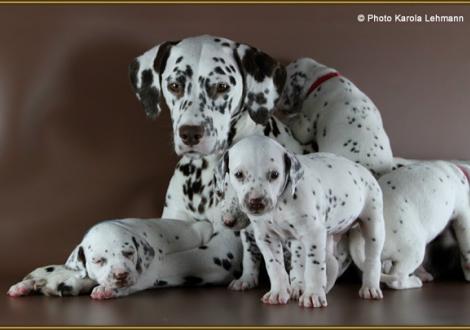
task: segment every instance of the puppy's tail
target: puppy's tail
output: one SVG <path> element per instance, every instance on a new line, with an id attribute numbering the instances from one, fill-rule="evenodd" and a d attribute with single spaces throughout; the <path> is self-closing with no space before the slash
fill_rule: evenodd
<path id="1" fill-rule="evenodd" d="M 364 271 L 365 253 L 365 241 L 361 231 L 360 226 L 354 226 L 349 232 L 349 248 L 351 257 L 356 265 L 362 272 Z M 391 270 L 392 266 L 393 266 L 390 260 L 385 260 L 387 261 L 382 261 L 382 271 L 380 281 L 388 286 L 390 286 L 392 282 L 397 281 L 397 276 L 388 274 Z"/>

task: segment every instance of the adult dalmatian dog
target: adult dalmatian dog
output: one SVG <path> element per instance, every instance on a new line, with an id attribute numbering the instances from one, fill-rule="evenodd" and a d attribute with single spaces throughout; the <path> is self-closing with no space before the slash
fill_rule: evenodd
<path id="1" fill-rule="evenodd" d="M 176 268 L 171 257 L 172 253 L 201 247 L 210 240 L 212 233 L 212 225 L 206 221 L 190 222 L 178 220 L 160 219 L 122 219 L 102 222 L 94 226 L 88 231 L 67 260 L 66 265 L 70 269 L 79 272 L 81 279 L 89 281 L 88 290 L 92 289 L 91 298 L 100 300 L 125 296 L 147 289 L 180 284 L 175 273 L 166 271 Z M 22 282 L 18 283 L 10 288 L 7 295 L 14 296 L 25 295 L 36 290 L 42 269 L 27 276 Z M 63 283 L 60 292 L 73 294 L 74 286 Z M 55 267 L 47 269 L 50 273 L 54 273 Z"/>
<path id="2" fill-rule="evenodd" d="M 210 220 L 214 226 L 213 237 L 206 245 L 172 254 L 173 264 L 179 267 L 167 271 L 185 275 L 175 279 L 174 285 L 195 284 L 226 284 L 239 275 L 241 262 L 241 247 L 240 233 L 231 231 L 221 226 L 219 205 L 222 195 L 218 189 L 217 164 L 221 155 L 230 145 L 244 137 L 259 134 L 275 139 L 293 153 L 312 152 L 311 146 L 300 144 L 293 136 L 289 128 L 272 115 L 282 94 L 286 76 L 285 68 L 270 56 L 253 47 L 222 38 L 204 35 L 175 42 L 166 42 L 154 47 L 135 59 L 129 67 L 131 84 L 147 115 L 154 119 L 163 109 L 169 109 L 172 121 L 175 152 L 182 157 L 177 165 L 168 187 L 162 218 L 177 219 L 189 221 Z M 64 266 L 56 266 L 53 272 L 47 272 L 44 266 L 34 272 L 42 275 L 35 278 L 36 292 L 52 295 L 77 294 L 89 288 L 89 281 L 81 278 Z M 245 243 L 251 246 L 255 243 L 246 238 Z M 68 288 L 67 292 L 63 292 L 64 283 Z M 190 284 L 186 279 L 191 278 Z"/>
<path id="3" fill-rule="evenodd" d="M 253 135 L 238 142 L 225 153 L 221 168 L 228 182 L 227 187 L 235 191 L 240 207 L 248 216 L 254 231 L 256 242 L 264 257 L 272 288 L 261 300 L 266 304 L 286 304 L 291 296 L 291 286 L 300 285 L 302 294 L 298 298 L 300 307 L 326 307 L 327 277 L 327 268 L 335 267 L 336 259 L 327 257 L 333 255 L 333 235 L 341 235 L 347 232 L 353 224 L 360 223 L 365 237 L 365 259 L 363 263 L 363 284 L 359 292 L 360 297 L 367 299 L 382 299 L 380 287 L 380 257 L 385 237 L 383 215 L 382 192 L 374 176 L 365 168 L 345 158 L 329 153 L 317 153 L 306 155 L 293 155 L 272 139 Z M 292 239 L 296 247 L 292 257 L 305 266 L 297 270 L 302 281 L 290 281 L 284 265 L 283 244 L 287 239 Z"/>

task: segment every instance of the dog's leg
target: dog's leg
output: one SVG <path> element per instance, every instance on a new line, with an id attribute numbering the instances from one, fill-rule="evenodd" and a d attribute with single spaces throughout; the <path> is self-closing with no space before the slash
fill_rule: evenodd
<path id="1" fill-rule="evenodd" d="M 40 267 L 36 269 L 29 274 L 20 282 L 10 287 L 10 288 L 7 294 L 14 297 L 31 295 L 32 294 L 42 294 L 46 296 L 75 296 L 89 293 L 96 284 L 97 283 L 88 278 L 82 278 L 79 271 L 72 270 L 64 265 L 47 265 L 49 266 Z"/>
<path id="2" fill-rule="evenodd" d="M 377 202 L 373 205 L 367 206 L 361 217 L 360 223 L 365 242 L 365 258 L 363 267 L 362 282 L 362 286 L 359 292 L 359 297 L 366 299 L 382 299 L 383 295 L 380 288 L 381 266 L 381 254 L 383 249 L 385 238 L 385 231 L 382 205 Z"/>
<path id="3" fill-rule="evenodd" d="M 297 240 L 291 241 L 291 268 L 289 274 L 290 283 L 291 287 L 291 299 L 298 300 L 300 297 L 304 289 L 304 277 L 305 259 L 305 255 L 302 243 Z"/>
<path id="4" fill-rule="evenodd" d="M 261 253 L 255 241 L 254 233 L 251 227 L 247 229 L 240 231 L 243 249 L 243 271 L 242 276 L 238 279 L 233 280 L 229 285 L 229 289 L 237 291 L 241 291 L 250 289 L 256 287 L 258 284 L 260 264 L 261 262 Z"/>
<path id="5" fill-rule="evenodd" d="M 430 282 L 434 280 L 434 279 L 433 275 L 426 270 L 423 265 L 420 265 L 414 274 L 423 282 Z"/>
<path id="6" fill-rule="evenodd" d="M 452 224 L 457 241 L 459 246 L 460 252 L 460 256 L 461 266 L 466 280 L 470 282 L 470 212 L 464 212 L 454 220 Z"/>
<path id="7" fill-rule="evenodd" d="M 299 297 L 299 306 L 306 307 L 327 307 L 326 292 L 327 279 L 326 270 L 327 238 L 327 233 L 325 228 L 320 225 L 314 225 L 307 228 L 309 229 L 301 239 L 306 256 L 305 265 L 305 286 L 303 294 Z"/>
<path id="8" fill-rule="evenodd" d="M 263 256 L 270 281 L 271 286 L 270 291 L 263 296 L 261 300 L 266 304 L 285 304 L 289 301 L 290 295 L 290 288 L 288 275 L 285 268 L 283 250 L 282 244 L 280 238 L 274 233 L 270 233 L 262 227 L 262 225 L 253 224 L 255 234 L 256 242 Z"/>

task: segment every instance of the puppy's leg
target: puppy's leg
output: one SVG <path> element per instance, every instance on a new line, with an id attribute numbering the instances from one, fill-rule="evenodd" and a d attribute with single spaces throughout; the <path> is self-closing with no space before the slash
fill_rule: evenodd
<path id="1" fill-rule="evenodd" d="M 256 243 L 253 230 L 252 228 L 248 228 L 248 229 L 240 231 L 243 249 L 243 271 L 242 276 L 238 279 L 233 280 L 229 285 L 229 289 L 237 291 L 241 291 L 250 289 L 256 287 L 258 283 L 259 272 L 261 260 L 261 253 Z"/>
<path id="2" fill-rule="evenodd" d="M 361 215 L 361 230 L 364 236 L 365 244 L 365 258 L 363 268 L 362 286 L 359 292 L 359 297 L 366 299 L 382 299 L 383 295 L 380 288 L 381 266 L 381 254 L 383 249 L 385 238 L 385 229 L 384 224 L 383 211 L 381 203 L 375 202 L 373 205 L 366 206 L 365 210 Z"/>
<path id="3" fill-rule="evenodd" d="M 291 289 L 291 298 L 297 300 L 299 299 L 303 291 L 304 287 L 304 277 L 305 259 L 305 255 L 302 243 L 297 240 L 291 241 L 291 268 L 289 274 L 290 283 Z"/>
<path id="4" fill-rule="evenodd" d="M 327 307 L 326 292 L 327 281 L 326 274 L 327 235 L 326 229 L 321 225 L 312 225 L 301 239 L 306 256 L 305 265 L 305 286 L 303 294 L 299 297 L 299 306 L 306 307 Z"/>
<path id="5" fill-rule="evenodd" d="M 331 235 L 327 236 L 326 269 L 326 273 L 327 281 L 325 293 L 328 293 L 333 287 L 338 277 L 339 271 L 340 271 L 339 267 L 339 263 L 335 256 L 336 245 L 335 238 Z"/>
<path id="6" fill-rule="evenodd" d="M 64 265 L 47 265 L 49 266 L 40 267 L 36 269 L 29 274 L 20 282 L 10 287 L 10 288 L 7 294 L 11 296 L 24 296 L 34 294 L 42 294 L 48 296 L 76 296 L 80 294 L 88 294 L 97 283 L 88 278 L 82 278 L 79 272 L 68 268 Z"/>
<path id="7" fill-rule="evenodd" d="M 470 212 L 464 212 L 454 220 L 452 224 L 457 241 L 459 246 L 460 252 L 460 260 L 462 269 L 466 280 L 470 282 Z"/>
<path id="8" fill-rule="evenodd" d="M 283 249 L 280 238 L 274 233 L 270 233 L 260 225 L 253 224 L 255 234 L 256 242 L 263 256 L 269 277 L 271 286 L 270 291 L 263 296 L 261 300 L 266 304 L 285 304 L 289 301 L 290 295 L 290 288 L 288 275 L 285 268 L 284 261 Z"/>
<path id="9" fill-rule="evenodd" d="M 426 270 L 423 265 L 420 265 L 414 274 L 423 282 L 430 282 L 434 280 L 434 279 L 433 275 Z"/>

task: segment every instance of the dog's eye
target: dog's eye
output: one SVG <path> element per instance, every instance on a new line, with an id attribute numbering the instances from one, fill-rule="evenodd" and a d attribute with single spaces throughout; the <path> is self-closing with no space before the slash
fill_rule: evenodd
<path id="1" fill-rule="evenodd" d="M 93 263 L 98 264 L 96 265 L 103 266 L 106 262 L 106 258 L 100 258 L 93 260 Z"/>
<path id="2" fill-rule="evenodd" d="M 134 251 L 122 251 L 122 255 L 125 257 L 130 259 L 134 254 Z"/>
<path id="3" fill-rule="evenodd" d="M 168 90 L 173 93 L 178 95 L 182 94 L 183 90 L 183 86 L 179 83 L 177 82 L 173 82 L 168 84 Z"/>
<path id="4" fill-rule="evenodd" d="M 273 181 L 277 179 L 279 176 L 279 172 L 275 170 L 268 172 L 268 179 L 269 181 Z"/>
<path id="5" fill-rule="evenodd" d="M 216 90 L 218 94 L 221 94 L 227 92 L 229 89 L 229 85 L 225 83 L 218 83 L 216 86 Z"/>
<path id="6" fill-rule="evenodd" d="M 236 178 L 241 181 L 242 180 L 244 179 L 244 175 L 242 171 L 238 171 L 234 173 L 235 178 Z"/>

